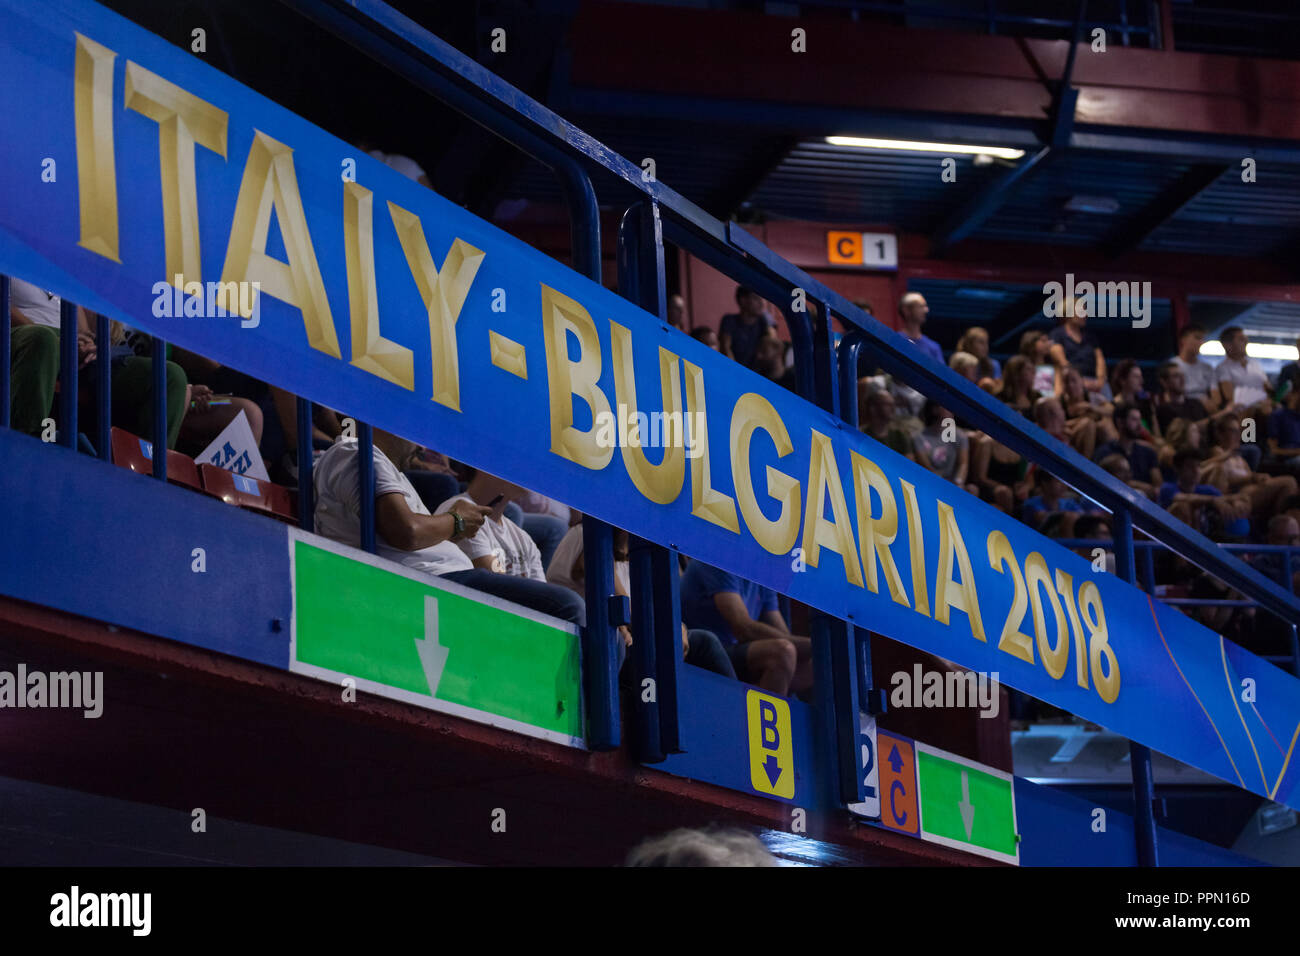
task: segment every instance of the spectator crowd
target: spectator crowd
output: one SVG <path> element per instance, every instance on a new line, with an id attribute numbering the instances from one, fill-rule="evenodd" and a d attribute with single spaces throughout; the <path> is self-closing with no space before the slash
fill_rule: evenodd
<path id="1" fill-rule="evenodd" d="M 1300 363 L 1292 363 L 1273 382 L 1248 354 L 1246 332 L 1233 326 L 1220 333 L 1225 358 L 1215 367 L 1200 358 L 1206 331 L 1192 324 L 1179 330 L 1177 352 L 1150 371 L 1128 357 L 1110 362 L 1090 328 L 1083 300 L 1068 302 L 1055 329 L 1025 331 L 1012 355 L 994 356 L 986 329 L 966 328 L 950 353 L 923 332 L 930 312 L 923 296 L 909 291 L 898 303 L 898 330 L 921 356 L 947 367 L 1188 525 L 1222 543 L 1300 546 Z M 569 507 L 384 431 L 374 430 L 376 550 L 395 562 L 584 626 L 585 616 L 581 515 Z M 97 350 L 93 315 L 78 309 L 79 395 L 91 417 L 100 375 L 110 375 L 113 424 L 193 455 L 242 412 L 275 481 L 296 486 L 297 412 L 294 396 L 195 354 L 172 348 L 166 356 L 167 436 L 152 436 L 153 355 L 149 338 L 113 322 L 108 356 Z M 1110 538 L 1109 514 L 1061 480 L 896 378 L 867 367 L 857 382 L 859 427 L 867 436 L 1048 536 L 1079 546 Z M 777 693 L 806 695 L 811 687 L 811 641 L 793 630 L 776 592 L 719 569 L 682 559 L 682 655 L 687 662 Z M 50 293 L 14 278 L 11 299 L 11 419 L 14 429 L 40 435 L 55 407 L 59 368 L 60 301 Z M 360 543 L 359 443 L 336 411 L 313 405 L 315 527 L 319 534 L 356 546 Z M 793 362 L 762 297 L 743 287 L 736 289 L 737 311 L 688 334 L 791 391 L 795 389 Z M 1163 550 L 1153 564 L 1154 585 L 1165 595 L 1224 598 L 1235 594 Z M 1215 607 L 1191 610 L 1209 626 L 1254 649 L 1276 637 L 1249 609 Z M 1300 561 L 1290 582 L 1279 551 L 1263 549 L 1244 558 L 1291 589 L 1300 581 Z M 616 533 L 616 592 L 631 595 L 626 533 Z M 667 310 L 671 325 L 687 332 L 686 301 L 674 294 Z M 638 638 L 623 626 L 620 652 Z"/>

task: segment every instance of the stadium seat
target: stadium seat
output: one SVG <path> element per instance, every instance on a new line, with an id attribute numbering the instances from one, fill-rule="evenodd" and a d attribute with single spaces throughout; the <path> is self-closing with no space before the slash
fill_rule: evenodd
<path id="1" fill-rule="evenodd" d="M 153 444 L 121 428 L 113 427 L 110 432 L 113 463 L 139 473 L 152 476 L 152 470 Z M 183 485 L 198 491 L 204 491 L 197 468 L 192 458 L 173 450 L 167 450 L 167 481 Z"/>
<path id="2" fill-rule="evenodd" d="M 206 463 L 198 466 L 205 491 L 229 503 L 240 507 L 265 513 L 291 523 L 296 521 L 296 498 L 289 489 L 274 483 L 239 474 Z"/>

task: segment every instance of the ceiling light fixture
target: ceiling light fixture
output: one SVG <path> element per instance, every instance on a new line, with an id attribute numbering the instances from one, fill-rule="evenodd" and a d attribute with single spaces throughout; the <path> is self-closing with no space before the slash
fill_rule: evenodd
<path id="1" fill-rule="evenodd" d="M 825 141 L 830 145 L 870 149 L 887 149 L 955 154 L 984 155 L 1010 160 L 1019 159 L 1024 155 L 1025 150 L 1001 147 L 952 144 L 843 136 L 828 136 Z"/>
<path id="2" fill-rule="evenodd" d="M 1285 361 L 1300 361 L 1300 350 L 1295 346 L 1265 343 L 1253 343 L 1247 343 L 1246 351 L 1247 357 L 1259 359 L 1273 359 Z M 1225 355 L 1225 350 L 1220 342 L 1212 340 L 1204 343 L 1199 350 L 1200 355 L 1212 357 L 1220 357 Z"/>

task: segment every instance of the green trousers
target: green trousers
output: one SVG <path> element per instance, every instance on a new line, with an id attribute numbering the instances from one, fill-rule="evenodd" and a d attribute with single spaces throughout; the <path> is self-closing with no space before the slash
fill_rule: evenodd
<path id="1" fill-rule="evenodd" d="M 59 333 L 51 327 L 27 325 L 11 328 L 11 426 L 17 430 L 40 437 L 43 421 L 52 414 L 55 384 L 59 371 Z M 113 368 L 111 390 L 112 417 L 114 423 L 152 441 L 152 359 L 132 356 Z M 178 364 L 168 361 L 166 383 L 168 426 L 167 447 L 174 448 L 184 414 L 187 377 Z M 88 414 L 96 414 L 94 399 L 98 365 L 96 361 L 80 375 L 79 388 L 90 396 Z"/>
<path id="2" fill-rule="evenodd" d="M 152 386 L 152 359 L 136 356 L 130 356 L 112 369 L 111 395 L 112 417 L 113 423 L 153 442 Z M 183 418 L 187 410 L 185 400 L 188 381 L 186 374 L 178 364 L 168 361 L 166 365 L 167 447 L 174 449 Z M 87 390 L 91 399 L 88 412 L 96 415 L 95 386 L 99 363 L 95 362 L 84 370 L 80 378 L 80 387 Z"/>
<path id="3" fill-rule="evenodd" d="M 41 433 L 43 420 L 50 416 L 59 368 L 59 333 L 51 327 L 32 325 L 23 325 L 11 327 L 11 389 L 10 416 L 11 428 L 38 437 Z"/>

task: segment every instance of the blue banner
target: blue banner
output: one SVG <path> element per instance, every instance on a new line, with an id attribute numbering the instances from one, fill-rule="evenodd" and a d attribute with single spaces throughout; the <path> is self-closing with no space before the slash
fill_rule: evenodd
<path id="1" fill-rule="evenodd" d="M 1278 802 L 1299 806 L 1291 758 L 1300 728 L 1300 682 L 883 447 L 819 410 L 242 86 L 189 54 L 88 1 L 0 2 L 0 268 L 92 309 L 492 472 L 840 617 L 948 658 Z"/>

